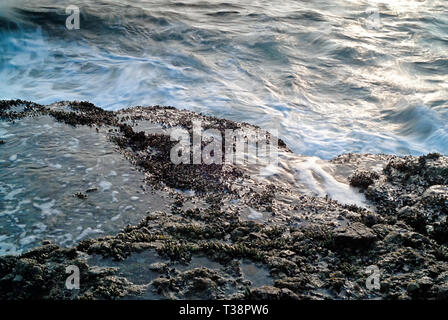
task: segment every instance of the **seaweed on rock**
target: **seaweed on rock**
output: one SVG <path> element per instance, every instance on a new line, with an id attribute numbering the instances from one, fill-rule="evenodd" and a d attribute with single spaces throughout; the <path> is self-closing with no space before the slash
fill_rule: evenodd
<path id="1" fill-rule="evenodd" d="M 164 298 L 243 299 L 373 299 L 446 299 L 448 295 L 447 210 L 448 158 L 437 153 L 421 157 L 402 157 L 383 155 L 342 155 L 330 161 L 333 165 L 351 168 L 353 185 L 361 187 L 372 208 L 368 209 L 339 203 L 329 198 L 320 198 L 298 193 L 274 182 L 255 181 L 244 168 L 233 165 L 173 165 L 168 159 L 172 143 L 166 135 L 144 132 L 137 123 L 148 122 L 159 124 L 164 128 L 178 124 L 187 128 L 193 117 L 220 129 L 250 126 L 167 107 L 138 107 L 115 112 L 104 111 L 87 102 L 65 102 L 44 106 L 18 100 L 0 102 L 0 117 L 2 121 L 19 121 L 25 117 L 49 116 L 66 125 L 98 127 L 92 134 L 105 134 L 132 163 L 147 176 L 146 188 L 169 188 L 174 202 L 166 211 L 148 212 L 146 218 L 136 225 L 127 227 L 117 234 L 80 241 L 75 247 L 63 248 L 48 242 L 21 255 L 0 257 L 0 299 L 112 299 L 140 296 L 152 292 L 152 297 Z M 151 253 L 157 258 L 145 272 L 156 272 L 156 278 L 143 285 L 134 283 L 120 272 L 130 263 L 134 254 Z M 248 261 L 269 271 L 271 282 L 257 287 L 242 270 L 242 261 Z M 65 267 L 74 264 L 80 268 L 82 284 L 79 290 L 72 291 L 65 288 Z M 373 264 L 381 270 L 381 290 L 366 288 L 367 268 Z M 263 210 L 264 221 L 246 221 L 242 212 L 248 207 Z M 99 267 L 89 261 L 94 255 L 113 259 L 114 268 Z M 365 171 L 362 164 L 373 159 L 385 168 L 379 173 Z M 205 257 L 209 266 L 199 268 L 193 264 L 196 257 Z M 193 196 L 187 196 L 174 189 L 197 191 Z M 194 199 L 195 206 L 187 205 L 187 199 Z M 281 141 L 278 146 L 290 152 Z"/>

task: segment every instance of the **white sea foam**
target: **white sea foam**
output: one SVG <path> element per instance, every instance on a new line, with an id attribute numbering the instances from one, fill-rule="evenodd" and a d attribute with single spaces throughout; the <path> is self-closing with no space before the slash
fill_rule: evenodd
<path id="1" fill-rule="evenodd" d="M 106 191 L 110 189 L 112 186 L 112 184 L 108 181 L 104 180 L 100 182 L 99 185 L 101 187 L 102 191 Z"/>
<path id="2" fill-rule="evenodd" d="M 248 219 L 253 220 L 259 220 L 263 218 L 263 214 L 262 213 L 251 208 L 249 208 L 249 212 Z"/>
<path id="3" fill-rule="evenodd" d="M 17 255 L 22 253 L 22 250 L 18 249 L 16 245 L 13 244 L 8 242 L 0 241 L 0 256 L 7 255 Z"/>
<path id="4" fill-rule="evenodd" d="M 38 209 L 40 209 L 43 216 L 59 215 L 61 212 L 57 209 L 52 208 L 54 207 L 56 202 L 53 198 L 50 202 L 40 203 L 33 203 L 33 206 Z"/>
<path id="5" fill-rule="evenodd" d="M 89 227 L 88 227 L 82 231 L 76 238 L 77 242 L 78 241 L 87 237 L 95 234 L 99 234 L 104 233 L 104 231 L 100 229 L 93 229 Z"/>
<path id="6" fill-rule="evenodd" d="M 366 203 L 364 196 L 357 190 L 351 187 L 346 183 L 339 182 L 330 172 L 332 166 L 327 163 L 323 164 L 321 159 L 315 157 L 311 157 L 301 162 L 297 162 L 294 166 L 296 173 L 296 177 L 297 181 L 303 184 L 312 192 L 318 196 L 323 197 L 327 196 L 344 204 L 353 204 L 365 207 Z M 326 171 L 324 168 L 325 165 Z"/>
<path id="7" fill-rule="evenodd" d="M 37 237 L 34 235 L 30 235 L 28 236 L 27 236 L 23 238 L 21 238 L 19 242 L 21 246 L 25 246 L 30 244 L 34 242 L 35 240 L 36 242 Z"/>
<path id="8" fill-rule="evenodd" d="M 59 164 L 55 163 L 57 164 L 49 163 L 49 166 L 52 168 L 56 169 L 60 169 L 63 167 L 61 166 L 63 165 Z"/>
<path id="9" fill-rule="evenodd" d="M 13 190 L 6 195 L 4 199 L 7 200 L 12 200 L 19 194 L 25 190 L 23 188 L 19 188 L 14 190 Z"/>
<path id="10" fill-rule="evenodd" d="M 119 219 L 121 216 L 121 214 L 120 214 L 113 216 L 111 219 L 111 221 L 115 221 Z"/>

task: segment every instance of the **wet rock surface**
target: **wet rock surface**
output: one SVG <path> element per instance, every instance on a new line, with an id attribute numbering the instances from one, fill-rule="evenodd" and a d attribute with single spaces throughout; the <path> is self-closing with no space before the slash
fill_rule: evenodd
<path id="1" fill-rule="evenodd" d="M 249 168 L 233 164 L 211 165 L 173 165 L 169 153 L 174 144 L 166 133 L 175 125 L 191 130 L 191 119 L 201 120 L 206 127 L 224 130 L 251 126 L 182 111 L 169 107 L 140 107 L 114 112 L 105 111 L 85 102 L 61 102 L 47 107 L 24 101 L 0 101 L 0 117 L 2 122 L 17 123 L 31 119 L 38 121 L 49 117 L 60 125 L 78 128 L 90 128 L 89 134 L 103 136 L 116 147 L 115 152 L 123 157 L 144 176 L 144 181 L 135 182 L 145 190 L 145 197 L 162 192 L 166 206 L 141 212 L 140 222 L 128 225 L 115 233 L 87 237 L 65 247 L 50 241 L 44 241 L 41 246 L 19 254 L 0 257 L 0 299 L 446 299 L 448 295 L 448 235 L 447 212 L 448 158 L 437 154 L 415 157 L 400 157 L 388 155 L 341 155 L 328 163 L 337 179 L 349 183 L 366 198 L 366 207 L 341 203 L 328 197 L 312 196 L 282 182 L 287 180 L 274 176 L 270 179 L 257 179 Z M 96 201 L 96 186 L 87 186 L 66 197 L 81 202 Z M 67 266 L 78 266 L 80 273 L 80 288 L 73 290 L 66 289 Z M 283 143 L 279 142 L 280 151 L 286 155 L 280 161 L 281 168 L 287 168 L 289 159 L 294 156 Z M 9 148 L 7 134 L 0 149 Z M 374 276 L 380 285 L 369 286 Z M 380 274 L 371 273 L 376 267 Z"/>

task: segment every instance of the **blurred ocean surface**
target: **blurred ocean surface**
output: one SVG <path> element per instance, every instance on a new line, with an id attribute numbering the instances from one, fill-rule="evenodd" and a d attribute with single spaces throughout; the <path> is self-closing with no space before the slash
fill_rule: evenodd
<path id="1" fill-rule="evenodd" d="M 255 124 L 267 129 L 278 129 L 281 136 L 296 153 L 328 159 L 341 153 L 358 152 L 417 154 L 436 151 L 448 154 L 448 2 L 436 0 L 407 0 L 369 1 L 354 0 L 314 1 L 213 1 L 79 0 L 75 2 L 52 0 L 0 0 L 0 99 L 20 98 L 47 104 L 60 100 L 88 100 L 103 108 L 112 110 L 137 105 L 168 105 Z M 80 30 L 66 29 L 66 8 L 69 4 L 80 7 Z"/>

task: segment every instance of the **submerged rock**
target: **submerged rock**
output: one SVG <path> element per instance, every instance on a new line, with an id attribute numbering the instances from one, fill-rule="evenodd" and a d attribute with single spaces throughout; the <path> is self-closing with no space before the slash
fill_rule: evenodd
<path id="1" fill-rule="evenodd" d="M 0 154 L 0 200 L 0 222 L 15 239 L 0 234 L 0 244 L 23 245 L 15 254 L 0 256 L 0 299 L 274 299 L 446 299 L 448 286 L 447 211 L 448 157 L 436 154 L 419 157 L 400 157 L 389 155 L 342 155 L 330 161 L 311 162 L 291 153 L 283 142 L 279 141 L 279 167 L 227 163 L 213 164 L 174 164 L 169 157 L 176 142 L 170 139 L 170 131 L 178 125 L 191 133 L 193 120 L 200 121 L 205 128 L 223 132 L 227 129 L 258 130 L 255 126 L 205 116 L 168 107 L 138 107 L 116 112 L 105 111 L 85 102 L 63 102 L 45 106 L 18 100 L 0 102 L 0 124 L 17 136 L 6 138 Z M 18 166 L 39 180 L 40 186 L 31 191 L 36 193 L 54 190 L 55 199 L 33 198 L 29 204 L 23 196 L 29 185 L 15 190 L 9 187 L 28 175 L 14 176 Z M 79 268 L 80 289 L 71 289 L 66 284 L 70 265 Z M 364 199 L 363 206 L 338 202 L 321 192 L 326 186 L 341 199 L 349 198 Z M 59 166 L 53 162 L 61 152 L 74 157 Z M 91 159 L 99 159 L 104 152 L 112 157 L 110 162 L 92 163 Z M 58 230 L 76 232 L 68 242 L 58 234 Z M 43 153 L 22 147 L 30 142 Z M 369 286 L 372 277 L 378 277 L 380 286 Z M 39 125 L 46 134 L 35 136 L 33 132 Z M 297 174 L 297 168 L 311 170 L 308 174 Z M 70 138 L 79 141 L 70 146 Z M 315 191 L 303 186 L 315 185 Z M 25 230 L 16 230 L 18 222 Z M 73 171 L 64 169 L 67 162 Z M 46 236 L 55 242 L 43 241 Z"/>

